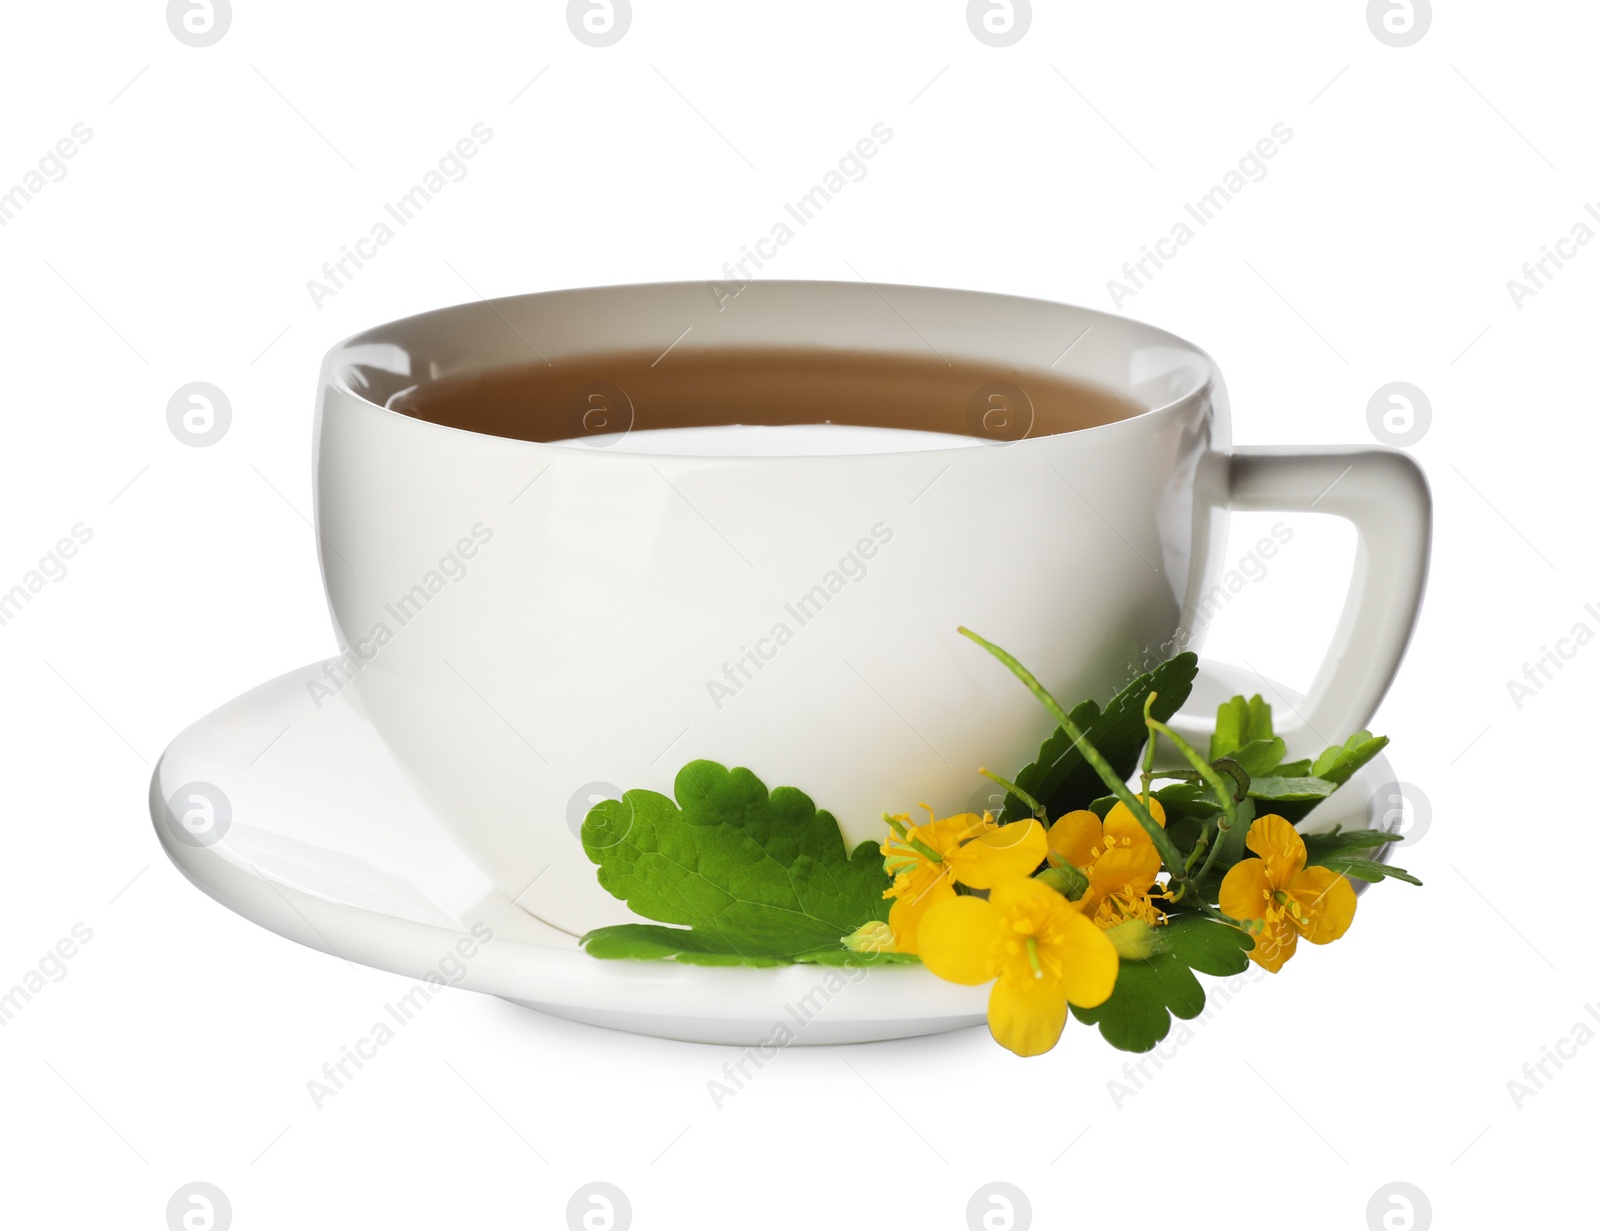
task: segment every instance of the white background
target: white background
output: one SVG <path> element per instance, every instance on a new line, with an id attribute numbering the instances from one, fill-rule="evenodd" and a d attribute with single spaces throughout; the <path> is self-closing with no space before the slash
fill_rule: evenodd
<path id="1" fill-rule="evenodd" d="M 204 1179 L 229 1194 L 237 1227 L 562 1226 L 568 1195 L 595 1178 L 627 1191 L 638 1227 L 963 1226 L 972 1192 L 998 1178 L 1029 1193 L 1038 1225 L 1120 1225 L 1148 1210 L 1198 1226 L 1364 1227 L 1369 1197 L 1393 1179 L 1421 1187 L 1440 1226 L 1502 1226 L 1584 1192 L 1600 1047 L 1588 1046 L 1518 1109 L 1506 1085 L 1600 1001 L 1592 944 L 1591 707 L 1600 649 L 1586 648 L 1520 709 L 1505 686 L 1600 600 L 1592 554 L 1596 245 L 1518 307 L 1505 285 L 1600 200 L 1592 91 L 1600 15 L 1589 5 L 1443 4 L 1421 41 L 1397 50 L 1372 35 L 1361 2 L 1040 4 L 1025 38 L 1001 50 L 976 39 L 959 3 L 637 4 L 627 36 L 604 50 L 577 41 L 559 3 L 237 3 L 229 33 L 207 49 L 183 45 L 149 1 L 8 7 L 0 88 L 0 192 L 82 121 L 94 137 L 0 232 L 6 448 L 0 454 L 0 589 L 10 588 L 79 521 L 94 538 L 0 633 L 7 809 L 0 887 L 0 987 L 22 978 L 79 921 L 94 938 L 0 1034 L 8 1226 L 159 1227 L 174 1189 Z M 570 1026 L 467 992 L 447 995 L 319 1112 L 305 1082 L 372 1025 L 406 981 L 292 945 L 230 914 L 185 883 L 161 855 L 144 810 L 151 765 L 176 731 L 255 683 L 333 652 L 309 526 L 311 405 L 320 355 L 355 329 L 462 299 L 589 284 L 714 277 L 880 120 L 895 137 L 766 273 L 974 287 L 1111 308 L 1106 284 L 1281 120 L 1293 142 L 1123 310 L 1199 342 L 1228 374 L 1238 442 L 1371 442 L 1366 402 L 1386 381 L 1411 381 L 1432 400 L 1432 429 L 1412 447 L 1434 482 L 1438 528 L 1430 597 L 1410 657 L 1375 726 L 1393 737 L 1396 769 L 1431 800 L 1433 828 L 1403 859 L 1428 885 L 1376 887 L 1340 944 L 1308 952 L 1222 1009 L 1120 1110 L 1106 1087 L 1128 1059 L 1077 1028 L 1046 1058 L 1018 1061 L 978 1031 L 885 1045 L 788 1051 L 718 1111 L 706 1089 L 731 1052 Z M 1348 572 L 1349 541 L 1306 520 L 1271 571 L 1219 619 L 1210 648 L 1301 684 L 1311 677 Z M 494 138 L 414 223 L 320 309 L 305 285 L 480 120 Z M 234 422 L 217 445 L 187 448 L 166 427 L 168 396 L 197 379 L 227 392 Z"/>

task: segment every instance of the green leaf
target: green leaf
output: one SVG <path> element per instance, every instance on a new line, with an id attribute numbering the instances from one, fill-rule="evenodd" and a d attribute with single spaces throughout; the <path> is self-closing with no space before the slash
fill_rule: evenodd
<path id="1" fill-rule="evenodd" d="M 1178 782 L 1154 790 L 1154 797 L 1160 802 L 1170 821 L 1176 815 L 1202 817 L 1212 816 L 1221 810 L 1214 793 L 1207 784 L 1193 782 Z M 1115 802 L 1114 797 L 1106 797 L 1110 802 Z M 1098 812 L 1098 800 L 1093 806 Z"/>
<path id="2" fill-rule="evenodd" d="M 1272 741 L 1274 737 L 1271 708 L 1258 693 L 1248 700 L 1237 695 L 1219 706 L 1216 727 L 1211 742 L 1207 759 L 1212 761 L 1233 754 L 1251 742 Z"/>
<path id="3" fill-rule="evenodd" d="M 1248 966 L 1247 954 L 1253 943 L 1245 932 L 1194 914 L 1177 915 L 1157 931 L 1165 950 L 1147 959 L 1122 961 L 1111 998 L 1093 1010 L 1072 1006 L 1072 1015 L 1084 1023 L 1096 1025 L 1107 1042 L 1124 1051 L 1147 1052 L 1163 1040 L 1170 1029 L 1172 1015 L 1187 1020 L 1198 1016 L 1205 1006 L 1205 992 L 1193 972 L 1225 977 L 1242 973 Z"/>
<path id="4" fill-rule="evenodd" d="M 827 967 L 850 966 L 919 965 L 922 961 L 917 955 L 891 952 L 877 953 L 856 953 L 836 946 L 829 949 L 820 950 L 814 953 L 801 955 L 795 959 L 797 962 Z"/>
<path id="5" fill-rule="evenodd" d="M 1326 858 L 1341 854 L 1352 854 L 1368 851 L 1387 843 L 1401 840 L 1401 835 L 1366 829 L 1345 831 L 1338 827 L 1331 831 L 1302 835 L 1306 847 L 1308 864 L 1323 864 Z"/>
<path id="6" fill-rule="evenodd" d="M 1094 701 L 1084 701 L 1068 712 L 1072 721 L 1121 778 L 1127 778 L 1136 770 L 1146 739 L 1143 708 L 1147 695 L 1154 690 L 1158 695 L 1151 712 L 1159 721 L 1168 721 L 1187 698 L 1199 665 L 1196 654 L 1187 651 L 1134 679 L 1102 709 Z M 1082 808 L 1103 795 L 1106 785 L 1059 726 L 1042 745 L 1037 760 L 1016 774 L 1016 783 L 1044 804 L 1051 818 Z M 1005 820 L 1015 820 L 1031 815 L 1027 806 L 1014 796 L 1006 799 Z"/>
<path id="7" fill-rule="evenodd" d="M 656 924 L 623 924 L 596 929 L 583 936 L 581 943 L 591 956 L 606 959 L 655 959 L 671 957 L 688 964 L 771 966 L 787 964 L 788 959 L 741 952 L 720 936 L 703 934 L 691 929 L 667 927 Z"/>
<path id="8" fill-rule="evenodd" d="M 1342 785 L 1361 768 L 1375 757 L 1389 742 L 1388 737 L 1373 737 L 1370 731 L 1358 731 L 1347 740 L 1343 746 L 1328 747 L 1317 759 L 1312 769 L 1314 775 Z"/>
<path id="9" fill-rule="evenodd" d="M 1302 801 L 1320 801 L 1334 792 L 1337 784 L 1316 776 L 1292 778 L 1276 776 L 1265 776 L 1252 779 L 1248 795 L 1259 802 Z"/>
<path id="10" fill-rule="evenodd" d="M 1309 760 L 1279 764 L 1270 775 L 1254 776 L 1250 796 L 1272 806 L 1261 808 L 1262 812 L 1276 812 L 1292 823 L 1300 822 L 1321 802 L 1382 751 L 1389 741 L 1386 737 L 1372 737 L 1370 732 L 1360 731 L 1351 736 L 1344 745 L 1329 747 L 1313 762 Z"/>
<path id="11" fill-rule="evenodd" d="M 1286 752 L 1286 745 L 1282 739 L 1275 736 L 1270 738 L 1252 740 L 1226 755 L 1238 762 L 1252 778 L 1263 777 L 1277 770 Z"/>
<path id="12" fill-rule="evenodd" d="M 875 844 L 866 841 L 848 853 L 835 820 L 798 789 L 780 786 L 770 792 L 752 772 L 701 760 L 685 765 L 674 782 L 675 800 L 652 791 L 630 790 L 619 800 L 604 800 L 589 811 L 582 828 L 584 850 L 597 866 L 600 884 L 636 913 L 660 923 L 687 925 L 689 932 L 635 925 L 599 929 L 585 937 L 586 948 L 600 957 L 668 957 L 705 964 L 768 965 L 839 947 L 842 938 L 869 920 L 887 918 L 888 904 L 881 895 L 888 882 Z"/>
<path id="13" fill-rule="evenodd" d="M 911 954 L 889 953 L 868 954 L 851 952 L 837 945 L 789 959 L 737 952 L 720 938 L 685 929 L 651 924 L 623 924 L 596 929 L 586 934 L 581 942 L 591 956 L 607 959 L 651 959 L 672 958 L 684 964 L 715 966 L 777 966 L 797 962 L 830 967 L 920 964 L 920 959 Z"/>
<path id="14" fill-rule="evenodd" d="M 1219 706 L 1215 728 L 1209 745 L 1208 760 L 1214 760 L 1226 755 L 1243 745 L 1246 741 L 1246 730 L 1248 722 L 1248 706 L 1243 696 L 1236 696 Z"/>
<path id="15" fill-rule="evenodd" d="M 1345 854 L 1337 854 L 1315 861 L 1319 865 L 1346 876 L 1372 883 L 1388 878 L 1400 880 L 1420 887 L 1424 883 L 1406 870 L 1392 865 Z"/>
<path id="16" fill-rule="evenodd" d="M 1337 784 L 1314 776 L 1290 777 L 1270 775 L 1252 780 L 1249 797 L 1256 801 L 1258 815 L 1278 814 L 1293 824 L 1300 821 L 1337 789 Z"/>

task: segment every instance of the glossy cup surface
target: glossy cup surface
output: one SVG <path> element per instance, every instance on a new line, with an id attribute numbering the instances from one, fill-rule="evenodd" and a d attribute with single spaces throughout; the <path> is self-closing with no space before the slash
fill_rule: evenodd
<path id="1" fill-rule="evenodd" d="M 472 858 L 537 917 L 574 933 L 631 916 L 597 884 L 574 824 L 592 798 L 637 786 L 670 793 L 677 768 L 698 757 L 751 768 L 768 786 L 797 785 L 837 818 L 850 843 L 882 836 L 881 814 L 931 804 L 941 815 L 983 806 L 980 764 L 1011 772 L 1030 760 L 1052 723 L 1003 668 L 954 631 L 965 624 L 1020 656 L 1063 700 L 1107 696 L 1171 641 L 1206 588 L 1225 513 L 1228 440 L 1224 389 L 1207 355 L 1171 335 L 1115 316 L 1027 299 L 924 288 L 760 282 L 721 304 L 702 282 L 565 291 L 454 307 L 373 329 L 337 347 L 324 362 L 317 422 L 317 524 L 325 585 L 344 656 L 311 706 L 347 688 Z M 807 346 L 981 360 L 1020 384 L 1053 372 L 1135 400 L 1144 413 L 1087 430 L 956 449 L 834 456 L 700 457 L 542 444 L 443 427 L 384 409 L 385 400 L 412 384 L 545 357 L 664 347 L 683 334 L 671 356 L 693 348 Z"/>

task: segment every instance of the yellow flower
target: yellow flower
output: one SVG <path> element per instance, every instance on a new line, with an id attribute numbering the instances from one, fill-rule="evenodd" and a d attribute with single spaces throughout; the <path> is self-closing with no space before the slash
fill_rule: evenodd
<path id="1" fill-rule="evenodd" d="M 895 832 L 881 847 L 886 870 L 895 879 L 883 897 L 894 899 L 889 918 L 896 948 L 903 953 L 917 953 L 919 925 L 928 910 L 938 903 L 955 896 L 955 883 L 978 889 L 990 888 L 1002 880 L 1029 875 L 1044 861 L 1047 849 L 1044 829 L 1035 819 L 998 826 L 989 812 L 934 819 L 931 807 L 920 805 L 929 811 L 929 822 L 912 826 L 905 815 L 887 819 Z"/>
<path id="2" fill-rule="evenodd" d="M 1315 944 L 1325 944 L 1342 937 L 1352 920 L 1356 905 L 1355 891 L 1345 877 L 1321 866 L 1305 867 L 1306 848 L 1303 840 L 1287 820 L 1274 814 L 1256 818 L 1247 835 L 1246 846 L 1260 858 L 1243 860 L 1229 870 L 1220 886 L 1219 905 L 1223 912 L 1239 921 L 1261 921 L 1250 958 L 1270 972 L 1277 972 L 1294 953 L 1300 936 Z"/>
<path id="3" fill-rule="evenodd" d="M 1161 859 L 1148 833 L 1124 804 L 1116 802 L 1103 822 L 1090 810 L 1066 813 L 1051 826 L 1047 836 L 1050 853 L 1082 870 L 1089 877 L 1090 887 L 1074 905 L 1101 928 L 1110 928 L 1130 919 L 1154 926 L 1165 920 L 1155 905 L 1151 891 L 1161 868 Z M 1152 798 L 1146 802 L 1153 819 L 1164 828 L 1167 821 L 1161 804 Z"/>
<path id="4" fill-rule="evenodd" d="M 1112 994 L 1120 961 L 1112 941 L 1060 894 L 1030 877 L 1005 880 L 993 887 L 987 900 L 972 896 L 950 896 L 929 909 L 920 925 L 920 955 L 924 964 L 941 978 L 971 986 L 994 980 L 986 1011 L 992 1035 L 1001 1045 L 1021 1056 L 1038 1055 L 1054 1047 L 1064 1027 L 1068 1002 L 1086 1008 L 1100 1005 Z"/>

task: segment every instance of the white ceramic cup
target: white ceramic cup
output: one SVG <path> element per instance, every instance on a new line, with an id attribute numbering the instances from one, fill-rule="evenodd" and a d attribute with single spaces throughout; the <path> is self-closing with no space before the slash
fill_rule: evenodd
<path id="1" fill-rule="evenodd" d="M 1279 725 L 1295 749 L 1315 748 L 1365 724 L 1386 691 L 1406 647 L 1423 593 L 1432 520 L 1425 479 L 1407 454 L 1376 448 L 1231 449 L 1223 381 L 1202 350 L 1152 327 L 1079 307 L 964 291 L 843 283 L 751 283 L 734 299 L 700 282 L 573 290 L 461 305 L 378 327 L 335 347 L 324 363 L 317 421 L 316 504 L 322 571 L 343 655 L 308 706 L 342 692 L 363 710 L 463 847 L 504 891 L 541 919 L 573 933 L 631 916 L 599 887 L 576 828 L 594 798 L 641 786 L 670 794 L 676 770 L 697 757 L 750 767 L 768 786 L 797 785 L 837 818 L 848 842 L 882 837 L 880 815 L 930 803 L 942 815 L 968 809 L 983 765 L 1013 772 L 1031 760 L 1051 723 L 1004 668 L 954 630 L 965 624 L 1017 654 L 1065 701 L 1110 695 L 1140 669 L 1197 643 L 1217 582 L 1228 509 L 1311 510 L 1348 517 L 1358 532 L 1357 562 L 1344 614 L 1303 709 Z M 552 445 L 443 427 L 384 408 L 394 394 L 433 380 L 548 359 L 621 350 L 663 350 L 665 364 L 699 349 L 819 347 L 978 362 L 1025 389 L 1029 380 L 1062 375 L 1138 402 L 1142 414 L 1083 430 L 947 449 L 832 456 L 711 457 Z"/>

